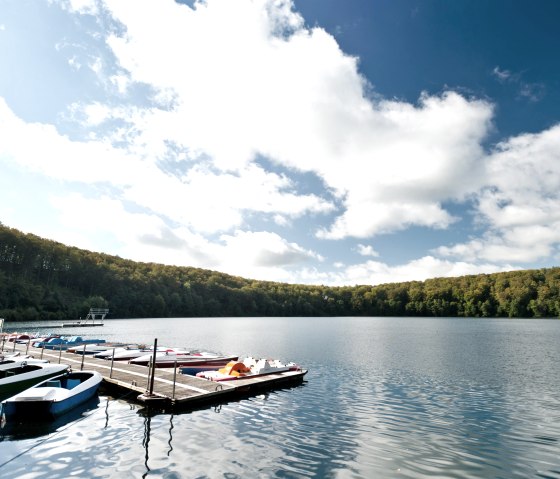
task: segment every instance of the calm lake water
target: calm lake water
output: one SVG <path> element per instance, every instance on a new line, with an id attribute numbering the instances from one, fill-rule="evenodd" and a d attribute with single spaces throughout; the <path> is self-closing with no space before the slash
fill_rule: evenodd
<path id="1" fill-rule="evenodd" d="M 104 328 L 73 329 L 70 333 L 116 341 L 133 341 L 185 347 L 292 360 L 310 370 L 303 385 L 233 402 L 179 414 L 152 413 L 122 398 L 104 396 L 51 425 L 16 427 L 6 424 L 0 431 L 0 478 L 51 478 L 364 478 L 560 478 L 560 320 L 535 320 L 418 318 L 199 318 L 179 319 L 106 320 Z"/>

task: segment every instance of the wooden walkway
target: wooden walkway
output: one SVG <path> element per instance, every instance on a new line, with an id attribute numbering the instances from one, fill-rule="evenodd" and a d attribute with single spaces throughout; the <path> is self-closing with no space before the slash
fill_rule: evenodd
<path id="1" fill-rule="evenodd" d="M 22 354 L 26 353 L 38 358 L 46 359 L 53 363 L 68 364 L 74 370 L 91 370 L 99 372 L 103 376 L 105 384 L 137 393 L 136 399 L 142 402 L 168 406 L 173 408 L 186 407 L 223 402 L 240 395 L 252 394 L 262 390 L 269 390 L 300 382 L 308 370 L 292 371 L 271 374 L 253 378 L 240 379 L 224 382 L 215 382 L 193 376 L 180 374 L 179 369 L 175 375 L 175 368 L 154 368 L 153 394 L 149 395 L 150 385 L 149 368 L 124 362 L 105 360 L 68 352 L 36 348 L 21 344 L 9 343 L 5 343 L 3 353 L 7 355 L 17 350 Z"/>

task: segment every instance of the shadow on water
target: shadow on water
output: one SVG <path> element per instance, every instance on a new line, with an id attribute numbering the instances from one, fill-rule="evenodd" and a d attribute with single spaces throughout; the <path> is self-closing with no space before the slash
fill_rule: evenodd
<path id="1" fill-rule="evenodd" d="M 0 428 L 0 442 L 18 440 L 38 438 L 51 434 L 83 418 L 89 411 L 96 410 L 99 404 L 99 397 L 95 396 L 84 403 L 65 414 L 55 419 L 49 418 L 33 417 L 33 421 L 8 421 L 2 420 L 2 424 Z"/>

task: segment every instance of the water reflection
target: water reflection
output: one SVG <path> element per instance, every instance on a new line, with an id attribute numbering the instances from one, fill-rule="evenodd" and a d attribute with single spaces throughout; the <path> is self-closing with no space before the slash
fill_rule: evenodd
<path id="1" fill-rule="evenodd" d="M 34 421 L 6 421 L 3 419 L 0 429 L 0 441 L 9 441 L 38 438 L 57 432 L 73 423 L 86 417 L 88 412 L 97 409 L 99 402 L 99 397 L 95 396 L 65 414 L 54 419 L 46 418 L 42 421 L 40 417 L 34 417 Z"/>

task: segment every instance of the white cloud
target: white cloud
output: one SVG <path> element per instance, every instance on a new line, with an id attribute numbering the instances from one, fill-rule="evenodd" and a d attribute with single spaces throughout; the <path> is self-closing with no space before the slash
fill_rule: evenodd
<path id="1" fill-rule="evenodd" d="M 416 104 L 368 97 L 369 86 L 358 70 L 358 59 L 343 53 L 334 38 L 321 28 L 307 28 L 289 0 L 201 0 L 192 8 L 171 0 L 67 0 L 57 4 L 76 15 L 86 14 L 96 49 L 81 48 L 87 55 L 76 56 L 77 42 L 68 40 L 76 48 L 55 50 L 75 67 L 89 65 L 72 73 L 97 75 L 96 96 L 89 91 L 51 123 L 24 123 L 0 98 L 0 153 L 2 160 L 54 179 L 82 194 L 52 201 L 66 226 L 63 234 L 75 244 L 91 244 L 77 232 L 70 236 L 71 226 L 82 232 L 84 211 L 92 218 L 105 219 L 107 236 L 116 238 L 115 254 L 135 259 L 207 267 L 264 279 L 340 284 L 381 282 L 498 270 L 497 261 L 507 264 L 553 256 L 560 241 L 560 160 L 560 125 L 541 133 L 508 139 L 489 154 L 481 146 L 492 126 L 493 105 L 449 91 L 436 95 L 421 94 Z M 379 260 L 337 269 L 333 274 L 309 263 L 324 265 L 326 258 L 255 224 L 255 218 L 279 227 L 294 226 L 294 220 L 316 215 L 308 225 L 320 239 L 367 238 L 416 226 L 445 230 L 459 220 L 444 207 L 448 201 L 475 203 L 482 236 L 465 242 L 434 249 L 433 253 L 460 260 L 456 263 L 428 256 L 394 267 Z M 311 173 L 319 180 L 312 188 L 295 181 L 299 173 Z M 496 66 L 493 75 L 505 82 L 518 81 L 513 73 Z M 372 246 L 357 245 L 360 255 L 380 258 Z M 105 49 L 98 46 L 100 37 L 106 40 Z M 97 15 L 97 32 L 91 15 Z"/>
<path id="2" fill-rule="evenodd" d="M 392 101 L 374 102 L 365 97 L 365 80 L 358 72 L 356 59 L 343 54 L 333 37 L 320 28 L 307 29 L 288 1 L 276 2 L 264 0 L 212 0 L 198 3 L 194 9 L 167 0 L 156 3 L 143 1 L 106 1 L 109 11 L 127 27 L 123 36 L 112 35 L 107 42 L 133 81 L 147 83 L 172 98 L 172 108 L 165 112 L 151 111 L 132 118 L 135 129 L 150 147 L 170 141 L 207 156 L 216 168 L 226 171 L 243 170 L 259 153 L 289 168 L 314 172 L 343 199 L 345 210 L 332 226 L 321 231 L 320 236 L 337 239 L 349 236 L 364 237 L 417 225 L 446 229 L 455 219 L 441 207 L 444 201 L 463 197 L 477 186 L 482 150 L 480 143 L 489 129 L 493 107 L 484 101 L 467 99 L 450 91 L 438 97 L 422 96 L 418 105 Z"/>
<path id="3" fill-rule="evenodd" d="M 217 267 L 222 272 L 258 279 L 279 281 L 283 280 L 292 281 L 297 277 L 297 271 L 307 264 L 324 260 L 321 256 L 311 250 L 307 250 L 293 242 L 288 242 L 277 234 L 263 231 L 236 231 L 230 235 L 223 235 L 218 239 L 213 241 L 184 227 L 169 227 L 156 215 L 145 213 L 133 213 L 126 210 L 121 202 L 107 197 L 96 199 L 88 199 L 78 194 L 52 197 L 51 202 L 61 213 L 62 232 L 51 232 L 49 236 L 66 244 L 73 244 L 83 248 L 91 249 L 91 238 L 95 236 L 110 236 L 116 239 L 116 246 L 108 253 L 135 260 L 144 261 L 149 257 L 151 261 L 165 264 L 191 266 L 208 268 Z"/>
<path id="4" fill-rule="evenodd" d="M 466 243 L 436 249 L 439 254 L 472 260 L 477 259 L 495 262 L 512 262 L 521 264 L 541 260 L 553 256 L 560 241 L 560 125 L 556 125 L 547 130 L 537 134 L 523 134 L 498 144 L 494 152 L 487 158 L 486 185 L 477 198 L 477 209 L 479 216 L 479 222 L 489 228 L 484 236 Z"/>
<path id="5" fill-rule="evenodd" d="M 373 249 L 372 245 L 368 245 L 358 244 L 357 249 L 359 254 L 363 256 L 367 256 L 378 257 L 379 253 Z"/>
<path id="6" fill-rule="evenodd" d="M 439 259 L 432 256 L 426 256 L 407 263 L 393 266 L 377 261 L 368 261 L 362 264 L 348 266 L 339 274 L 333 282 L 337 284 L 357 285 L 391 283 L 417 280 L 421 281 L 432 277 L 453 277 L 471 274 L 491 273 L 515 269 L 509 265 L 505 266 L 498 266 L 494 264 L 486 263 L 453 262 Z"/>
<path id="7" fill-rule="evenodd" d="M 512 74 L 510 70 L 504 69 L 500 69 L 498 65 L 493 69 L 492 74 L 501 82 L 502 82 L 506 81 L 511 78 Z"/>

